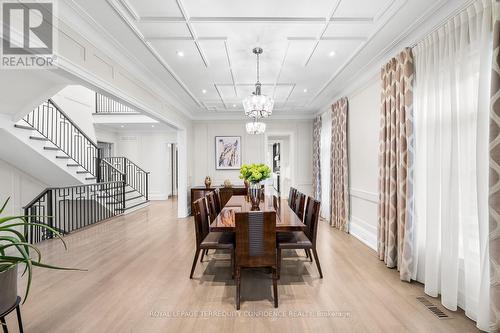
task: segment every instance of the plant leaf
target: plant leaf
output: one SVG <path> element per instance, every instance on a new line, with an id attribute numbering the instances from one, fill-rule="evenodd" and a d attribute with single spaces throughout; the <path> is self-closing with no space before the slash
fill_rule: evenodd
<path id="1" fill-rule="evenodd" d="M 2 214 L 6 206 L 10 199 L 10 197 L 8 197 L 1 208 L 0 209 L 0 214 Z"/>

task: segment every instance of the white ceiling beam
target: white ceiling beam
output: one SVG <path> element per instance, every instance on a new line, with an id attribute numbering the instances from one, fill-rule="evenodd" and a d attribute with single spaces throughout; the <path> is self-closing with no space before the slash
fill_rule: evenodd
<path id="1" fill-rule="evenodd" d="M 365 40 L 368 38 L 365 36 L 331 36 L 327 37 L 321 37 L 319 40 L 321 41 L 338 40 Z M 315 41 L 319 39 L 318 38 L 314 37 L 287 37 L 287 40 L 292 41 Z"/>
<path id="2" fill-rule="evenodd" d="M 340 5 L 342 1 L 343 0 L 336 0 L 336 2 L 331 11 L 328 17 L 328 19 L 320 33 L 317 38 L 317 40 L 312 49 L 304 64 L 305 68 L 309 63 L 317 48 L 321 39 L 324 35 L 331 21 Z"/>
<path id="3" fill-rule="evenodd" d="M 132 19 L 136 21 L 140 18 L 138 14 L 130 5 L 126 0 L 118 0 L 118 1 L 123 7 Z"/>
<path id="4" fill-rule="evenodd" d="M 284 54 L 283 58 L 280 64 L 280 68 L 277 77 L 276 77 L 273 89 L 273 99 L 275 99 L 277 85 L 279 81 L 284 65 L 286 58 L 287 57 L 290 45 L 290 39 L 288 39 L 288 41 Z"/>
<path id="5" fill-rule="evenodd" d="M 188 22 L 195 23 L 315 23 L 338 22 L 345 23 L 362 24 L 364 23 L 369 24 L 374 22 L 374 17 L 332 17 L 328 18 L 320 17 L 190 17 Z M 136 16 L 136 20 L 141 23 L 186 23 L 186 19 L 183 17 L 144 16 L 140 17 Z"/>
<path id="6" fill-rule="evenodd" d="M 237 97 L 238 95 L 236 87 L 236 81 L 234 75 L 234 74 L 232 67 L 232 63 L 229 48 L 228 42 L 226 39 L 224 42 L 224 45 L 226 56 L 228 63 L 228 67 L 230 72 L 233 88 L 235 96 Z"/>
<path id="7" fill-rule="evenodd" d="M 207 59 L 198 41 L 196 33 L 190 22 L 190 18 L 183 5 L 182 0 L 176 0 L 177 5 L 184 19 L 189 32 L 191 35 L 194 41 L 195 45 L 204 64 L 208 69 L 209 65 L 209 64 Z"/>

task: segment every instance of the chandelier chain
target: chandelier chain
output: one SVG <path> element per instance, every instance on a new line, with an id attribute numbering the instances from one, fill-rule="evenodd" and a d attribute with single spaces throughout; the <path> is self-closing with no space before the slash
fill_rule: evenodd
<path id="1" fill-rule="evenodd" d="M 259 71 L 260 73 L 259 58 L 259 53 L 257 53 L 257 83 L 260 83 L 260 78 Z"/>

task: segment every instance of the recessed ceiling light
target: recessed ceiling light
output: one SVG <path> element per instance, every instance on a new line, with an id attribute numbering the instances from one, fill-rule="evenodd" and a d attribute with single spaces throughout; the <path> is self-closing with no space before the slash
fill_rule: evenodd
<path id="1" fill-rule="evenodd" d="M 302 90 L 304 91 L 302 92 L 307 93 L 308 91 L 308 89 L 306 88 Z"/>
<path id="2" fill-rule="evenodd" d="M 150 126 L 153 128 L 156 126 L 152 125 Z"/>
<path id="3" fill-rule="evenodd" d="M 184 56 L 184 52 L 182 51 L 176 51 L 176 53 L 179 57 L 183 57 Z"/>
<path id="4" fill-rule="evenodd" d="M 126 125 L 121 125 L 121 128 L 124 128 L 125 126 Z"/>
<path id="5" fill-rule="evenodd" d="M 233 108 L 237 107 L 236 106 L 236 104 L 233 104 Z"/>
<path id="6" fill-rule="evenodd" d="M 206 94 L 207 92 L 206 88 L 205 90 L 204 88 L 202 91 L 203 94 Z"/>
<path id="7" fill-rule="evenodd" d="M 328 55 L 330 56 L 328 57 L 332 57 L 336 55 L 336 52 L 335 51 L 331 51 Z"/>

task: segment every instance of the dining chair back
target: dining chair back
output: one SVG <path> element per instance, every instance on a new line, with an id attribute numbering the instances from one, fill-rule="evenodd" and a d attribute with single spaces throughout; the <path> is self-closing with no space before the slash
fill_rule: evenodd
<path id="1" fill-rule="evenodd" d="M 291 209 L 294 210 L 295 205 L 295 201 L 296 189 L 292 187 L 290 187 L 290 189 L 288 199 L 288 204 Z"/>
<path id="2" fill-rule="evenodd" d="M 206 196 L 207 206 L 208 204 L 208 210 L 210 217 L 210 222 L 212 222 L 216 218 L 218 214 L 216 206 L 215 192 L 209 192 Z"/>
<path id="3" fill-rule="evenodd" d="M 224 208 L 224 207 L 232 196 L 233 196 L 234 192 L 232 188 L 230 187 L 222 187 L 220 190 L 221 205 L 221 209 Z"/>
<path id="4" fill-rule="evenodd" d="M 193 212 L 195 224 L 196 238 L 196 243 L 198 247 L 208 234 L 209 232 L 209 216 L 207 212 L 207 206 L 205 198 L 200 198 L 193 203 L 194 212 Z"/>
<path id="5" fill-rule="evenodd" d="M 274 306 L 278 307 L 277 282 L 277 260 L 276 237 L 276 212 L 272 211 L 266 212 L 255 212 L 235 213 L 235 220 L 236 246 L 236 281 L 237 285 L 236 302 L 236 306 L 239 311 L 240 307 L 241 271 L 241 268 L 268 267 L 272 268 L 273 280 Z"/>
<path id="6" fill-rule="evenodd" d="M 280 208 L 281 202 L 279 201 L 281 201 L 279 197 L 275 195 L 273 195 L 273 207 L 275 210 L 278 216 L 279 216 L 280 212 Z"/>
<path id="7" fill-rule="evenodd" d="M 295 200 L 295 204 L 293 209 L 296 214 L 300 219 L 302 222 L 304 219 L 304 209 L 306 197 L 304 194 L 298 191 L 296 191 Z"/>
<path id="8" fill-rule="evenodd" d="M 304 215 L 304 223 L 306 226 L 304 232 L 309 239 L 315 248 L 316 244 L 317 232 L 319 219 L 320 207 L 321 203 L 313 198 L 312 197 L 308 197 Z"/>
<path id="9" fill-rule="evenodd" d="M 217 214 L 219 214 L 221 212 L 222 208 L 221 203 L 220 190 L 221 189 L 217 188 L 214 190 L 215 206 Z"/>

